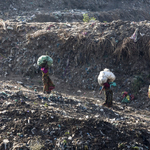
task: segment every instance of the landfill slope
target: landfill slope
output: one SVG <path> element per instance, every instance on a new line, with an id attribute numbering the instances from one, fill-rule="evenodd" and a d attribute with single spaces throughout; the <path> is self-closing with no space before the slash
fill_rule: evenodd
<path id="1" fill-rule="evenodd" d="M 1 149 L 4 149 L 3 138 L 9 139 L 9 147 L 30 148 L 40 142 L 42 146 L 49 149 L 66 148 L 75 148 L 80 149 L 84 148 L 93 149 L 115 149 L 123 147 L 126 149 L 131 149 L 136 146 L 146 148 L 149 146 L 149 107 L 150 103 L 147 97 L 147 93 L 149 77 L 149 21 L 138 22 L 124 21 L 119 20 L 108 23 L 103 23 L 98 21 L 86 23 L 57 23 L 53 22 L 43 23 L 30 23 L 2 22 L 1 27 L 1 63 L 1 106 Z M 116 76 L 117 87 L 112 87 L 114 93 L 113 108 L 106 108 L 101 105 L 104 101 L 104 96 L 99 96 L 98 92 L 100 87 L 97 81 L 98 73 L 105 68 L 109 68 Z M 54 66 L 50 68 L 50 75 L 55 84 L 56 88 L 51 95 L 46 95 L 42 93 L 42 86 L 41 73 L 36 63 L 39 56 L 47 54 L 53 58 L 54 62 Z M 123 90 L 135 95 L 135 99 L 126 104 L 121 104 Z M 131 37 L 137 27 L 139 30 L 136 43 Z"/>
<path id="2" fill-rule="evenodd" d="M 0 73 L 2 77 L 6 77 L 12 74 L 24 77 L 34 78 L 34 76 L 40 75 L 40 71 L 37 65 L 37 59 L 42 55 L 46 54 L 52 57 L 54 62 L 54 67 L 51 67 L 51 75 L 63 80 L 72 88 L 79 88 L 89 90 L 99 90 L 97 79 L 99 72 L 105 68 L 108 68 L 115 73 L 119 82 L 120 86 L 136 94 L 144 85 L 149 84 L 145 82 L 149 79 L 149 58 L 150 60 L 149 51 L 149 28 L 150 22 L 148 21 L 135 22 L 118 20 L 104 23 L 98 21 L 86 23 L 58 23 L 54 22 L 42 23 L 25 23 L 27 24 L 19 23 L 4 22 L 1 26 L 1 52 L 0 59 L 1 71 Z M 141 79 L 141 83 L 136 91 L 132 85 L 135 79 L 137 78 Z M 131 37 L 137 28 L 139 30 L 136 43 Z"/>
<path id="3" fill-rule="evenodd" d="M 60 0 L 26 1 L 22 0 L 18 1 L 13 0 L 11 1 L 0 1 L 1 14 L 0 27 L 0 120 L 0 150 L 8 149 L 13 150 L 21 149 L 26 150 L 53 150 L 64 149 L 68 150 L 72 149 L 79 150 L 97 150 L 101 149 L 105 150 L 118 149 L 126 150 L 139 149 L 146 150 L 150 149 L 150 110 L 150 102 L 147 94 L 150 80 L 150 73 L 149 69 L 150 63 L 150 39 L 149 0 L 134 0 L 130 1 L 106 0 L 91 0 L 82 1 L 68 0 Z M 100 87 L 97 79 L 99 72 L 108 67 L 116 76 L 116 86 L 112 86 L 113 94 L 113 106 L 108 108 L 103 106 L 105 95 L 99 95 Z M 56 87 L 51 94 L 44 94 L 40 68 L 37 65 L 37 61 L 40 56 L 46 54 L 53 58 L 53 67 L 49 68 L 50 76 Z M 123 94 L 125 91 L 134 98 L 122 104 Z M 89 18 L 94 17 L 96 20 L 83 21 L 83 14 L 88 14 Z"/>
<path id="4" fill-rule="evenodd" d="M 44 149 L 83 149 L 106 149 L 104 150 L 113 149 L 132 149 L 135 147 L 141 147 L 144 149 L 148 149 L 149 143 L 149 116 L 150 114 L 148 110 L 140 110 L 130 106 L 115 101 L 112 108 L 102 107 L 102 99 L 97 97 L 93 98 L 94 94 L 90 92 L 91 97 L 81 93 L 72 95 L 55 91 L 50 96 L 42 94 L 40 89 L 38 89 L 36 83 L 32 86 L 22 82 L 12 80 L 6 81 L 6 80 L 1 82 L 1 90 L 4 91 L 0 93 L 1 100 L 0 102 L 2 106 L 0 109 L 1 117 L 1 136 L 0 140 L 1 142 L 0 149 L 3 150 L 4 146 L 3 139 L 8 139 L 7 148 L 14 149 L 20 148 L 25 149 L 39 148 Z"/>
<path id="5" fill-rule="evenodd" d="M 124 1 L 124 0 L 83 0 L 79 1 L 73 0 L 35 0 L 25 0 L 27 1 L 23 0 L 14 1 L 16 0 L 9 1 L 5 1 L 1 0 L 0 3 L 0 17 L 4 20 L 11 20 L 15 21 L 32 22 L 38 21 L 39 22 L 63 22 L 82 21 L 83 14 L 85 13 L 89 14 L 90 17 L 94 17 L 98 20 L 102 22 L 105 21 L 109 22 L 115 20 L 122 19 L 120 20 L 140 21 L 149 20 L 150 16 L 149 12 L 150 4 L 149 0 L 131 0 L 133 1 L 128 0 Z"/>

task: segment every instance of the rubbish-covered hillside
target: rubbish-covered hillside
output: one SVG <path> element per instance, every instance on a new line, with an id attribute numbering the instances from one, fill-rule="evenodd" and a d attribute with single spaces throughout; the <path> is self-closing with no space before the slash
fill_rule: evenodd
<path id="1" fill-rule="evenodd" d="M 147 94 L 150 80 L 150 41 L 149 0 L 126 1 L 110 0 L 83 0 L 79 1 L 71 0 L 63 0 L 23 1 L 25 0 L 13 1 L 0 1 L 0 12 L 0 85 L 0 150 L 8 149 L 13 150 L 100 150 L 131 150 L 135 149 L 142 150 L 146 150 L 150 149 L 150 119 L 150 102 Z M 103 106 L 104 101 L 104 95 L 99 95 L 100 87 L 97 79 L 100 71 L 107 68 L 114 73 L 116 78 L 115 83 L 111 88 L 113 91 L 113 106 L 108 108 Z M 56 87 L 51 94 L 45 94 L 41 91 L 43 87 L 40 68 L 37 65 L 37 61 L 40 55 L 49 55 L 53 60 L 53 67 L 50 68 L 50 76 Z M 128 97 L 123 102 L 126 92 Z"/>

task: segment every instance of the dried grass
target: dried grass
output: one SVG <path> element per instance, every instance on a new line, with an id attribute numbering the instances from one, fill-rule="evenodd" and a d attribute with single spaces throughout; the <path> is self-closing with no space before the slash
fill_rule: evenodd
<path id="1" fill-rule="evenodd" d="M 113 54 L 114 54 L 114 57 L 115 55 L 118 61 L 123 60 L 128 60 L 134 57 L 135 58 L 137 56 L 139 56 L 139 50 L 137 49 L 137 45 L 132 39 L 128 38 L 125 39 L 120 43 L 118 45 Z"/>
<path id="2" fill-rule="evenodd" d="M 50 45 L 55 45 L 53 47 L 55 51 L 59 51 L 59 55 L 64 55 L 64 50 L 67 56 L 64 57 L 64 59 L 68 58 L 68 57 L 74 60 L 74 59 L 76 55 L 76 61 L 79 66 L 80 63 L 80 65 L 84 63 L 88 63 L 89 60 L 94 59 L 100 59 L 103 57 L 111 56 L 112 58 L 112 55 L 116 58 L 117 62 L 123 61 L 134 60 L 138 59 L 138 58 L 142 57 L 149 60 L 150 58 L 150 37 L 146 36 L 140 37 L 137 42 L 135 42 L 129 37 L 124 39 L 118 43 L 116 43 L 115 39 L 108 37 L 102 37 L 99 35 L 96 36 L 96 40 L 95 37 L 91 34 L 87 33 L 86 35 L 81 34 L 83 33 L 78 33 L 74 36 L 72 35 L 68 32 L 63 29 L 61 29 L 56 33 L 55 33 L 48 31 L 38 31 L 34 33 L 29 35 L 29 41 L 28 46 L 33 47 L 31 46 L 35 43 L 39 43 L 37 45 L 37 49 L 39 48 L 41 49 Z M 55 46 L 58 45 L 59 43 L 59 46 Z"/>
<path id="3" fill-rule="evenodd" d="M 139 40 L 139 48 L 140 48 L 143 55 L 144 55 L 145 59 L 148 59 L 149 61 L 150 57 L 150 37 L 146 36 L 142 38 Z"/>

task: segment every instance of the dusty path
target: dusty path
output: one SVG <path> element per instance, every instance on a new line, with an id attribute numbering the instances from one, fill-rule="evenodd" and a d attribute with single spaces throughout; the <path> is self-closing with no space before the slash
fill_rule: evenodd
<path id="1" fill-rule="evenodd" d="M 1 87 L 0 91 L 7 94 L 2 93 L 0 94 L 1 100 L 0 102 L 3 107 L 0 108 L 1 118 L 1 128 L 0 132 L 1 136 L 1 142 L 3 138 L 8 138 L 10 141 L 10 143 L 17 140 L 17 143 L 27 143 L 26 146 L 31 148 L 30 142 L 33 141 L 38 138 L 46 147 L 50 149 L 53 147 L 53 149 L 60 147 L 68 147 L 73 148 L 78 147 L 79 150 L 82 147 L 86 147 L 93 149 L 99 149 L 100 147 L 104 149 L 116 149 L 124 144 L 124 149 L 130 149 L 136 146 L 144 148 L 142 149 L 147 149 L 150 144 L 146 143 L 149 139 L 150 133 L 150 129 L 149 125 L 150 121 L 149 117 L 150 115 L 149 111 L 139 110 L 131 106 L 114 101 L 113 107 L 109 108 L 101 106 L 105 99 L 99 97 L 98 92 L 88 91 L 78 91 L 78 89 L 70 90 L 70 91 L 63 88 L 65 84 L 60 80 L 55 78 L 54 81 L 57 81 L 56 86 L 57 88 L 50 95 L 42 94 L 42 86 L 33 79 L 25 82 L 18 77 L 11 80 L 6 79 L 4 80 L 1 79 Z M 30 117 L 31 123 L 27 123 Z M 47 144 L 44 142 L 50 140 Z M 145 140 L 144 142 L 143 137 Z"/>

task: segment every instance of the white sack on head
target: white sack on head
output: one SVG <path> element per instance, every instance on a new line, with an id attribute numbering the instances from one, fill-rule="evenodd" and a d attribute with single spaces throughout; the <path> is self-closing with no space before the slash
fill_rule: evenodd
<path id="1" fill-rule="evenodd" d="M 107 78 L 103 76 L 98 76 L 98 81 L 99 85 L 101 85 L 106 82 L 107 82 Z"/>
<path id="2" fill-rule="evenodd" d="M 110 72 L 111 71 L 107 68 L 106 68 L 102 71 L 106 72 Z"/>
<path id="3" fill-rule="evenodd" d="M 107 82 L 108 78 L 109 79 L 111 83 L 112 82 L 115 80 L 115 76 L 109 69 L 105 68 L 102 72 L 101 70 L 100 73 L 98 77 L 98 81 L 99 85 L 101 85 L 106 82 Z"/>

